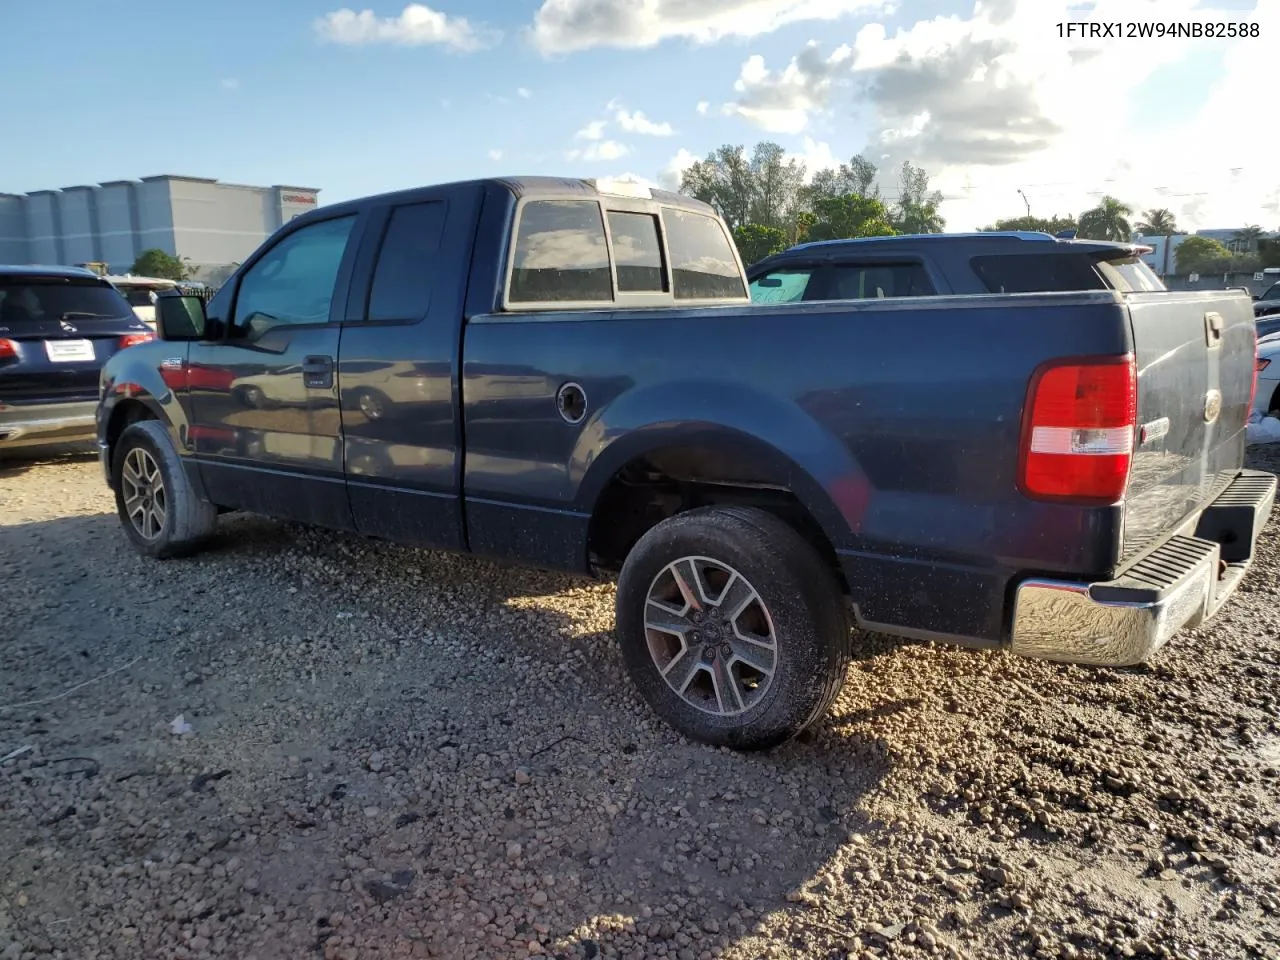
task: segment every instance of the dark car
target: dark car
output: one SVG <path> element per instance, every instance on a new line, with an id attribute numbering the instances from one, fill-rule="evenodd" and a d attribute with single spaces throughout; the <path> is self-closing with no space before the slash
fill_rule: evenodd
<path id="1" fill-rule="evenodd" d="M 1258 316 L 1255 322 L 1256 334 L 1259 340 L 1270 335 L 1280 331 L 1280 311 L 1274 314 Z"/>
<path id="2" fill-rule="evenodd" d="M 1253 311 L 1256 318 L 1275 315 L 1280 316 L 1280 282 L 1276 282 L 1254 301 Z"/>
<path id="3" fill-rule="evenodd" d="M 154 337 L 112 285 L 92 272 L 80 268 L 0 265 L 0 449 L 93 439 L 100 369 L 119 350 Z"/>

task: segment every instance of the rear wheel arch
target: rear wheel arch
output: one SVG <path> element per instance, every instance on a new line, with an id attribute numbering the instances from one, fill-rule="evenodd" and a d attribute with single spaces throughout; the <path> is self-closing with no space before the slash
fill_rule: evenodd
<path id="1" fill-rule="evenodd" d="M 844 589 L 844 578 L 837 559 L 834 523 L 843 523 L 838 509 L 823 487 L 789 457 L 760 439 L 728 431 L 707 432 L 701 438 L 680 430 L 660 440 L 655 437 L 608 462 L 599 460 L 584 480 L 582 489 L 589 497 L 587 545 L 589 563 L 598 570 L 618 571 L 632 548 L 653 527 L 674 515 L 709 506 L 732 506 L 761 509 L 782 520 L 818 551 Z"/>

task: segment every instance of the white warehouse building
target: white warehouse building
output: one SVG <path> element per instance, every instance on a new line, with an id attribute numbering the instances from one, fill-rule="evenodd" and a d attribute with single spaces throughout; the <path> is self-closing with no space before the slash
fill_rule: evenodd
<path id="1" fill-rule="evenodd" d="M 284 222 L 317 206 L 319 189 L 281 185 L 262 187 L 226 184 L 213 179 L 168 175 L 163 175 L 20 194 L 0 193 L 0 263 L 63 265 L 96 262 L 106 263 L 110 273 L 125 274 L 144 250 L 155 248 L 190 261 L 196 271 L 194 278 L 218 282 Z"/>

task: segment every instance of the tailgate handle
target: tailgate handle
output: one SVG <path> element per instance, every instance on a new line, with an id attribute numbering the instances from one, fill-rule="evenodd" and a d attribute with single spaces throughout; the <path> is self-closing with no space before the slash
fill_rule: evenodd
<path id="1" fill-rule="evenodd" d="M 1224 323 L 1221 314 L 1210 310 L 1204 314 L 1205 326 L 1206 345 L 1211 349 L 1220 347 Z"/>

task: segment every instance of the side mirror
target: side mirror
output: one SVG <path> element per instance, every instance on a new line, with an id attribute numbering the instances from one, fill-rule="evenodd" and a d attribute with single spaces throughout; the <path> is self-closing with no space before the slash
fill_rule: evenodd
<path id="1" fill-rule="evenodd" d="M 157 332 L 160 339 L 167 341 L 195 341 L 204 338 L 207 325 L 204 301 L 197 296 L 171 295 L 163 295 L 156 298 L 156 316 Z"/>
<path id="2" fill-rule="evenodd" d="M 1260 300 L 1261 299 L 1260 295 L 1252 295 L 1252 300 L 1256 302 Z"/>

